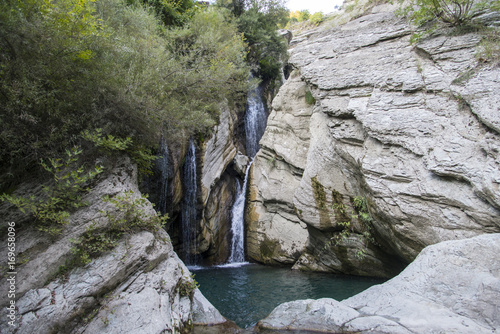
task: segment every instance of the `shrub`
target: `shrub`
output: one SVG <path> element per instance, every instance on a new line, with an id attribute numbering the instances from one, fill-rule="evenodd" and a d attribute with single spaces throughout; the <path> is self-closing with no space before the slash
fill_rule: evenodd
<path id="1" fill-rule="evenodd" d="M 308 90 L 307 92 L 306 90 L 305 97 L 306 103 L 310 105 L 314 105 L 316 102 L 316 101 L 311 92 Z"/>
<path id="2" fill-rule="evenodd" d="M 324 17 L 323 13 L 319 12 L 317 12 L 310 16 L 309 21 L 315 25 L 319 25 L 324 19 Z"/>
<path id="3" fill-rule="evenodd" d="M 333 207 L 337 220 L 340 216 L 345 218 L 337 223 L 342 229 L 334 235 L 326 246 L 333 245 L 338 246 L 342 241 L 345 242 L 352 233 L 359 235 L 363 244 L 356 252 L 356 257 L 362 259 L 366 255 L 368 242 L 375 243 L 375 241 L 372 235 L 371 228 L 372 219 L 368 209 L 368 205 L 365 197 L 357 196 L 351 199 L 352 205 L 354 209 L 353 213 L 342 201 L 342 196 L 336 191 L 337 197 Z M 359 222 L 359 226 L 355 227 L 355 222 Z"/>
<path id="4" fill-rule="evenodd" d="M 150 175 L 151 173 L 152 162 L 158 157 L 151 153 L 151 149 L 147 148 L 143 145 L 134 144 L 132 138 L 128 137 L 124 139 L 122 138 L 118 138 L 110 134 L 104 136 L 102 129 L 99 128 L 93 131 L 86 130 L 82 133 L 82 137 L 86 140 L 91 142 L 103 153 L 107 155 L 111 155 L 117 152 L 126 152 L 138 166 L 139 173 L 143 175 Z"/>
<path id="5" fill-rule="evenodd" d="M 219 0 L 218 4 L 232 9 L 234 14 L 237 18 L 238 29 L 244 36 L 246 43 L 248 43 L 248 53 L 246 59 L 252 66 L 258 70 L 258 75 L 261 79 L 272 81 L 282 78 L 279 70 L 288 57 L 286 40 L 277 33 L 278 28 L 285 26 L 288 21 L 289 12 L 285 6 L 283 0 L 235 0 L 230 4 L 223 0 Z M 239 1 L 239 6 L 234 4 Z"/>
<path id="6" fill-rule="evenodd" d="M 23 174 L 30 168 L 36 167 L 40 157 L 61 155 L 67 147 L 79 145 L 82 131 L 103 128 L 103 133 L 119 138 L 133 138 L 134 144 L 129 148 L 141 148 L 141 152 L 156 146 L 161 135 L 173 140 L 210 128 L 218 119 L 218 103 L 227 97 L 231 98 L 245 91 L 249 69 L 245 63 L 245 42 L 227 13 L 212 8 L 190 12 L 180 27 L 168 28 L 140 1 L 126 0 L 60 0 L 56 1 L 34 0 L 0 1 L 0 147 L 0 174 Z M 161 0 L 167 5 L 189 5 L 193 1 Z"/>
<path id="7" fill-rule="evenodd" d="M 402 6 L 398 13 L 408 17 L 411 23 L 419 27 L 424 27 L 423 31 L 413 34 L 411 41 L 413 43 L 417 42 L 423 36 L 431 33 L 437 29 L 437 24 L 441 22 L 456 27 L 471 24 L 473 18 L 481 14 L 486 10 L 499 11 L 499 0 L 488 0 L 479 1 L 471 0 L 410 0 L 408 3 L 403 0 L 398 0 Z"/>
<path id="8" fill-rule="evenodd" d="M 108 197 L 103 198 L 103 202 L 108 202 L 114 206 L 115 210 L 101 212 L 107 219 L 107 224 L 101 228 L 94 222 L 87 228 L 85 233 L 78 240 L 72 240 L 73 244 L 72 252 L 75 256 L 68 269 L 75 266 L 88 264 L 91 260 L 112 249 L 117 245 L 119 240 L 126 235 L 134 232 L 143 231 L 155 232 L 162 228 L 166 223 L 168 216 L 159 214 L 150 215 L 145 212 L 145 206 L 148 198 L 144 195 L 134 198 L 134 191 L 126 191 L 123 195 L 119 195 L 112 198 Z"/>
<path id="9" fill-rule="evenodd" d="M 14 205 L 23 213 L 30 214 L 35 218 L 39 230 L 46 232 L 53 236 L 59 234 L 62 230 L 62 226 L 68 223 L 68 218 L 70 214 L 69 210 L 81 207 L 87 205 L 82 200 L 82 195 L 90 189 L 89 185 L 90 181 L 103 171 L 102 166 L 96 166 L 90 169 L 86 169 L 82 164 L 78 164 L 78 156 L 82 153 L 81 149 L 76 147 L 66 151 L 66 156 L 64 160 L 60 158 L 54 159 L 49 159 L 49 164 L 42 160 L 41 164 L 43 168 L 52 175 L 52 184 L 42 186 L 43 195 L 38 198 L 34 196 L 27 197 L 23 197 L 4 194 L 0 196 L 0 200 L 9 202 Z"/>

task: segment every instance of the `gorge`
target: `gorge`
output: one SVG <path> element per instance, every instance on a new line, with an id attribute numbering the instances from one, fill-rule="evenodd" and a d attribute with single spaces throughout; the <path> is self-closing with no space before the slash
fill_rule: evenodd
<path id="1" fill-rule="evenodd" d="M 264 333 L 297 331 L 357 333 L 407 333 L 452 332 L 496 333 L 500 327 L 500 262 L 497 258 L 500 242 L 500 70 L 497 60 L 482 60 L 475 56 L 483 37 L 480 31 L 460 31 L 440 30 L 412 45 L 410 41 L 413 27 L 394 13 L 396 5 L 380 4 L 339 23 L 296 33 L 290 44 L 288 66 L 291 71 L 275 95 L 263 84 L 249 94 L 246 108 L 226 102 L 219 104 L 219 121 L 210 134 L 160 146 L 155 173 L 148 181 L 138 182 L 137 167 L 130 159 L 122 157 L 110 162 L 113 171 L 100 179 L 85 199 L 90 205 L 73 213 L 63 236 L 50 242 L 38 230 L 19 230 L 17 250 L 30 259 L 17 268 L 17 305 L 19 326 L 13 333 L 181 333 L 217 327 L 228 322 L 203 295 L 192 276 L 188 265 L 210 266 L 249 261 L 272 266 L 284 266 L 295 270 L 392 279 L 342 301 L 327 298 L 290 301 L 277 307 L 251 330 Z M 111 204 L 100 200 L 105 196 L 115 196 L 129 192 L 139 199 L 141 192 L 148 192 L 159 211 L 170 215 L 165 230 L 133 232 L 112 250 L 61 276 L 55 275 L 70 257 L 73 240 L 83 236 L 92 224 L 103 226 L 109 223 L 101 212 L 112 211 Z M 499 27 L 500 15 L 496 13 L 476 18 L 484 26 Z M 1 295 L 1 330 L 7 332 L 7 295 Z M 23 221 L 19 214 L 4 203 L 0 208 L 11 221 Z M 144 204 L 147 215 L 156 215 L 150 200 Z M 2 242 L 0 249 L 5 254 L 7 242 Z"/>

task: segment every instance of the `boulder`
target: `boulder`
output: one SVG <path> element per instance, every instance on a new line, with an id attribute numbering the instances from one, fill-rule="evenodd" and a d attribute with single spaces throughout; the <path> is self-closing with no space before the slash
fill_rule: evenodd
<path id="1" fill-rule="evenodd" d="M 500 263 L 497 259 L 497 255 L 500 250 L 500 234 L 489 234 L 462 240 L 442 242 L 425 248 L 418 256 L 402 273 L 385 283 L 374 286 L 357 295 L 340 302 L 332 299 L 304 300 L 286 303 L 276 307 L 267 318 L 260 321 L 257 326 L 262 330 L 313 331 L 328 333 L 495 333 L 500 327 L 500 307 L 498 303 L 500 296 Z"/>
<path id="2" fill-rule="evenodd" d="M 225 319 L 208 303 L 197 289 L 189 271 L 175 253 L 167 233 L 162 228 L 154 233 L 146 231 L 132 233 L 123 237 L 114 249 L 94 259 L 85 266 L 72 268 L 64 275 L 60 271 L 71 256 L 72 239 L 79 239 L 92 223 L 103 228 L 110 222 L 103 212 L 115 210 L 110 203 L 101 200 L 106 195 L 111 197 L 131 192 L 134 199 L 140 196 L 137 184 L 137 168 L 127 159 L 120 159 L 113 168 L 92 190 L 85 199 L 90 204 L 71 215 L 67 226 L 59 237 L 51 242 L 42 242 L 47 236 L 39 233 L 31 226 L 25 226 L 18 231 L 20 236 L 18 246 L 28 258 L 27 262 L 17 267 L 16 288 L 17 317 L 13 328 L 2 320 L 0 327 L 1 333 L 138 333 L 152 333 L 177 332 L 190 327 L 193 321 L 205 324 L 224 323 Z M 2 298 L 0 316 L 5 320 L 7 315 L 7 293 Z M 156 215 L 152 205 L 147 200 L 143 205 L 145 215 Z M 6 291 L 6 280 L 2 280 L 2 291 Z"/>

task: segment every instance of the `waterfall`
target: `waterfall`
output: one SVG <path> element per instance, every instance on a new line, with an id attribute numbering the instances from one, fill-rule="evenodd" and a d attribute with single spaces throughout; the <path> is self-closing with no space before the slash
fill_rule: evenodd
<path id="1" fill-rule="evenodd" d="M 189 143 L 189 148 L 185 158 L 185 161 L 183 169 L 184 185 L 184 199 L 182 203 L 181 216 L 182 241 L 184 260 L 185 264 L 195 264 L 196 244 L 196 236 L 197 212 L 196 208 L 197 200 L 196 150 L 193 140 L 191 139 Z"/>
<path id="2" fill-rule="evenodd" d="M 246 149 L 248 157 L 251 159 L 255 156 L 259 149 L 259 142 L 265 131 L 267 120 L 267 115 L 262 98 L 262 93 L 260 87 L 258 87 L 249 93 L 247 104 L 247 108 L 245 116 Z"/>
<path id="3" fill-rule="evenodd" d="M 162 214 L 166 214 L 168 210 L 167 206 L 169 195 L 168 183 L 171 175 L 170 169 L 169 156 L 169 150 L 167 145 L 166 140 L 162 139 L 160 147 L 159 157 L 156 162 L 156 167 L 159 172 L 159 190 L 158 209 Z"/>
<path id="4" fill-rule="evenodd" d="M 250 168 L 252 162 L 251 160 L 247 168 L 243 185 L 240 189 L 237 197 L 234 203 L 232 208 L 231 229 L 233 237 L 232 238 L 231 252 L 229 260 L 229 263 L 240 263 L 245 261 L 244 252 L 244 213 L 246 198 L 246 192 L 248 179 Z"/>
<path id="5" fill-rule="evenodd" d="M 231 251 L 228 263 L 240 263 L 245 261 L 244 242 L 244 218 L 246 198 L 247 186 L 250 168 L 252 164 L 253 160 L 259 149 L 259 142 L 265 131 L 267 120 L 267 115 L 262 98 L 262 93 L 260 87 L 258 87 L 249 93 L 245 118 L 246 148 L 247 154 L 250 158 L 250 162 L 247 167 L 243 184 L 232 207 L 231 229 L 232 233 L 232 238 Z"/>

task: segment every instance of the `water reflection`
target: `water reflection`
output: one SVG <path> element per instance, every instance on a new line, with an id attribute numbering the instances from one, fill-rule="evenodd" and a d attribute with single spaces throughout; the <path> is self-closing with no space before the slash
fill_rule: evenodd
<path id="1" fill-rule="evenodd" d="M 240 327 L 245 328 L 252 326 L 258 321 L 266 317 L 277 305 L 289 301 L 301 299 L 315 299 L 327 297 L 341 300 L 352 296 L 364 290 L 372 285 L 382 283 L 383 279 L 369 278 L 294 271 L 286 268 L 275 268 L 252 264 L 247 264 L 239 267 L 231 266 L 223 266 L 193 270 L 196 279 L 200 284 L 200 289 L 210 302 L 227 318 L 237 323 Z"/>

